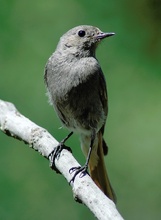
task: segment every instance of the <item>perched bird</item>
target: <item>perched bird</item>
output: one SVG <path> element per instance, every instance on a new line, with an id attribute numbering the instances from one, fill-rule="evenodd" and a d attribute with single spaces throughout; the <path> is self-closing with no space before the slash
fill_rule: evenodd
<path id="1" fill-rule="evenodd" d="M 89 166 L 89 168 L 91 177 L 97 185 L 111 200 L 116 201 L 115 195 L 110 183 L 106 170 L 104 160 L 104 154 L 107 154 L 108 149 L 103 137 L 104 129 L 108 111 L 108 102 L 106 84 L 102 70 L 98 61 L 95 55 L 96 49 L 98 45 L 103 39 L 114 35 L 114 33 L 105 33 L 96 27 L 86 25 L 78 26 L 70 30 L 61 37 L 59 42 L 55 51 L 49 59 L 46 65 L 44 78 L 48 93 L 50 102 L 53 106 L 63 125 L 71 131 L 79 134 L 80 136 L 81 147 L 84 154 L 87 159 L 84 166 L 72 169 L 76 172 L 74 178 L 78 173 L 82 173 L 86 171 Z"/>

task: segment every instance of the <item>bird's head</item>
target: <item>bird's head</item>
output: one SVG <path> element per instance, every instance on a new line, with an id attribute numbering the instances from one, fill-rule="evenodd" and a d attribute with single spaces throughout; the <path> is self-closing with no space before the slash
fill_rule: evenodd
<path id="1" fill-rule="evenodd" d="M 74 54 L 78 56 L 88 56 L 95 55 L 95 51 L 97 46 L 102 40 L 103 39 L 114 35 L 114 33 L 105 33 L 103 32 L 99 29 L 97 27 L 85 25 L 81 25 L 74 28 L 65 33 L 60 39 L 58 46 L 58 50 L 60 47 L 60 49 L 65 50 Z"/>

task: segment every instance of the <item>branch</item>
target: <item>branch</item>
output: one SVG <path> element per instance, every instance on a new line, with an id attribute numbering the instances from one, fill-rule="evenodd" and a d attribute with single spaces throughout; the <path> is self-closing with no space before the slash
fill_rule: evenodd
<path id="1" fill-rule="evenodd" d="M 50 135 L 47 130 L 37 125 L 31 121 L 27 118 L 20 114 L 13 104 L 11 103 L 0 100 L 0 128 L 5 134 L 17 139 L 23 141 L 31 147 L 37 151 L 43 156 L 48 159 L 49 154 L 53 151 L 54 148 L 58 146 L 59 142 Z M 99 220 L 124 220 L 118 212 L 114 203 L 104 195 L 101 190 L 97 187 L 88 174 L 81 178 L 80 178 L 78 174 L 75 179 L 74 184 L 71 184 L 75 200 L 80 201 L 86 205 L 93 213 Z M 70 152 L 66 150 L 62 150 L 59 158 L 55 159 L 55 163 L 56 167 L 64 176 L 69 183 L 73 175 L 68 172 L 70 168 L 80 166 L 78 162 L 75 159 Z"/>

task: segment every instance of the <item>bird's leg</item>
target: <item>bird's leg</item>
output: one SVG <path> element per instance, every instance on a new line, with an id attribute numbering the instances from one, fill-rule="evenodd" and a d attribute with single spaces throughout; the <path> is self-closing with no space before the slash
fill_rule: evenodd
<path id="1" fill-rule="evenodd" d="M 71 152 L 72 154 L 72 152 L 71 148 L 64 145 L 65 142 L 70 138 L 73 133 L 74 132 L 70 132 L 59 144 L 58 146 L 54 148 L 54 150 L 50 153 L 48 157 L 50 161 L 50 167 L 56 171 L 58 173 L 60 173 L 56 167 L 55 164 L 55 159 L 58 158 L 59 158 L 60 154 L 63 149 L 65 149 Z"/>
<path id="2" fill-rule="evenodd" d="M 69 171 L 70 174 L 74 172 L 75 171 L 74 175 L 70 181 L 69 183 L 72 184 L 70 183 L 74 182 L 76 176 L 80 173 L 80 178 L 82 178 L 87 172 L 89 162 L 91 153 L 92 151 L 93 146 L 96 134 L 94 129 L 91 135 L 91 140 L 89 149 L 86 161 L 84 165 L 83 166 L 75 167 L 71 168 Z"/>
<path id="3" fill-rule="evenodd" d="M 72 136 L 73 132 L 74 131 L 71 132 L 60 142 L 62 145 Z"/>

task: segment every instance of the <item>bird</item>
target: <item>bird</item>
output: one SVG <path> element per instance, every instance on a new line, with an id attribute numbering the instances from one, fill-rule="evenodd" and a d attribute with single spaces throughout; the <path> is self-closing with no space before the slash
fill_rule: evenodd
<path id="1" fill-rule="evenodd" d="M 108 101 L 106 81 L 100 65 L 96 57 L 96 49 L 102 40 L 115 34 L 112 32 L 103 32 L 97 27 L 89 25 L 80 25 L 73 28 L 66 32 L 60 39 L 55 51 L 48 60 L 45 67 L 44 75 L 44 79 L 47 90 L 49 101 L 54 108 L 63 126 L 67 128 L 71 132 L 69 136 L 73 133 L 79 134 L 82 151 L 86 158 L 85 166 L 72 168 L 70 171 L 75 172 L 75 174 L 71 181 L 80 173 L 81 175 L 89 169 L 91 177 L 95 183 L 109 199 L 116 203 L 116 197 L 108 176 L 105 165 L 104 157 L 108 152 L 108 147 L 103 137 L 108 111 Z"/>

